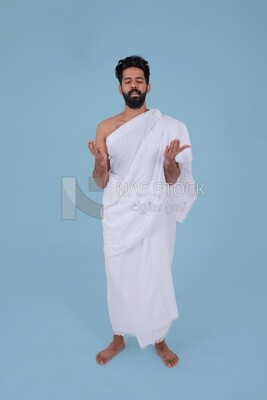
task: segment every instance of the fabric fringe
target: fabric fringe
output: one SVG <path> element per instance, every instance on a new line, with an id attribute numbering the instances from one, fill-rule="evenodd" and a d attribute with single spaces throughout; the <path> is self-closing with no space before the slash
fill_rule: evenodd
<path id="1" fill-rule="evenodd" d="M 175 318 L 171 320 L 171 322 L 159 328 L 153 330 L 151 334 L 154 333 L 156 332 L 154 331 L 163 332 L 161 331 L 167 329 L 164 335 L 165 336 L 160 336 L 158 339 L 153 341 L 145 346 L 141 346 L 140 345 L 141 349 L 145 349 L 146 347 L 150 345 L 154 345 L 157 343 L 159 343 L 164 340 L 167 335 L 168 335 L 171 325 L 171 324 L 176 318 Z M 136 337 L 138 341 L 138 336 L 136 333 L 130 332 L 113 331 L 113 334 L 116 335 L 123 336 L 123 337 L 127 335 L 128 336 Z"/>

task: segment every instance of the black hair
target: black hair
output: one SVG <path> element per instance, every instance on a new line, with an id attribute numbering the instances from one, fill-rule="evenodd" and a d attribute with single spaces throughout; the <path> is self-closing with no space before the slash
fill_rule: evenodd
<path id="1" fill-rule="evenodd" d="M 145 59 L 140 56 L 133 55 L 128 57 L 124 59 L 120 59 L 115 69 L 115 73 L 118 80 L 119 80 L 120 84 L 122 83 L 123 71 L 128 68 L 134 67 L 139 68 L 144 72 L 145 79 L 147 84 L 149 83 L 150 68 L 148 63 Z"/>

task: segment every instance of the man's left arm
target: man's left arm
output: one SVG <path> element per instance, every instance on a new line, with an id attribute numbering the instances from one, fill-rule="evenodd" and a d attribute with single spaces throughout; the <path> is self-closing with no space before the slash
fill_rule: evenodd
<path id="1" fill-rule="evenodd" d="M 181 173 L 180 167 L 178 162 L 176 162 L 175 157 L 185 149 L 191 147 L 188 143 L 182 146 L 180 146 L 180 141 L 177 139 L 175 139 L 170 142 L 170 144 L 166 146 L 164 153 L 164 160 L 163 164 L 165 177 L 167 183 L 171 184 L 169 185 L 175 184 Z"/>

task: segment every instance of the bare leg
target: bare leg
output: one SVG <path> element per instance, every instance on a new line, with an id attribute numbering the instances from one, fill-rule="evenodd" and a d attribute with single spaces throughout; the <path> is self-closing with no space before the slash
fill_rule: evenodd
<path id="1" fill-rule="evenodd" d="M 96 355 L 96 362 L 99 364 L 103 365 L 107 363 L 125 347 L 125 344 L 123 336 L 119 335 L 114 335 L 113 338 L 112 342 L 110 343 L 108 347 L 101 351 Z"/>
<path id="2" fill-rule="evenodd" d="M 170 350 L 165 341 L 166 340 L 164 340 L 160 342 L 155 344 L 155 349 L 158 355 L 160 356 L 167 367 L 173 367 L 178 363 L 179 359 L 177 355 L 173 352 Z"/>

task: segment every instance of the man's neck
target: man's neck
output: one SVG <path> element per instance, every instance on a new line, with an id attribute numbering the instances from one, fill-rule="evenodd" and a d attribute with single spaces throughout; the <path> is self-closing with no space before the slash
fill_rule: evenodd
<path id="1" fill-rule="evenodd" d="M 147 111 L 149 111 L 148 110 L 145 104 L 140 108 L 138 109 L 133 109 L 131 108 L 126 105 L 124 110 L 121 115 L 122 115 L 125 120 L 129 120 Z"/>

